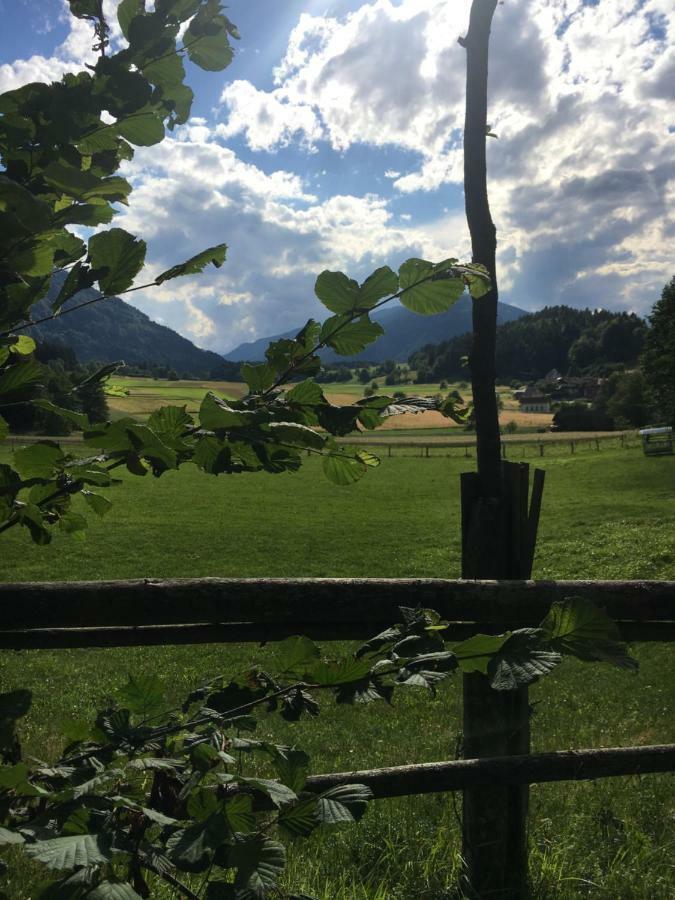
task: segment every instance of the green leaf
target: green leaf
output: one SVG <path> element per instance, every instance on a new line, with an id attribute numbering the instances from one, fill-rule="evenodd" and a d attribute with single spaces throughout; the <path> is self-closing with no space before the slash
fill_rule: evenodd
<path id="1" fill-rule="evenodd" d="M 168 280 L 185 275 L 196 274 L 203 271 L 206 266 L 211 263 L 217 268 L 220 268 L 224 262 L 226 257 L 227 245 L 223 243 L 209 248 L 192 257 L 183 263 L 175 265 L 161 274 L 155 279 L 155 283 L 159 285 Z"/>
<path id="2" fill-rule="evenodd" d="M 166 406 L 154 411 L 150 416 L 147 423 L 152 432 L 168 447 L 176 450 L 185 449 L 183 438 L 185 430 L 193 425 L 193 418 L 186 412 L 186 407 Z"/>
<path id="3" fill-rule="evenodd" d="M 225 430 L 249 425 L 255 423 L 256 415 L 233 409 L 227 402 L 218 397 L 212 392 L 208 392 L 201 403 L 199 417 L 202 427 L 209 430 Z"/>
<path id="4" fill-rule="evenodd" d="M 319 801 L 315 796 L 301 800 L 297 803 L 284 808 L 279 815 L 278 821 L 280 826 L 288 832 L 292 837 L 306 837 L 319 826 L 320 822 L 318 811 Z"/>
<path id="5" fill-rule="evenodd" d="M 51 441 L 40 441 L 15 451 L 14 456 L 14 462 L 17 470 L 24 479 L 39 478 L 49 479 L 56 473 L 62 470 L 65 457 L 58 444 Z"/>
<path id="6" fill-rule="evenodd" d="M 340 447 L 323 456 L 323 470 L 326 476 L 334 483 L 341 486 L 353 484 L 365 475 L 370 464 L 361 458 L 361 451 L 351 447 Z"/>
<path id="7" fill-rule="evenodd" d="M 283 422 L 271 422 L 268 427 L 273 440 L 281 444 L 320 450 L 324 447 L 326 440 L 322 435 L 310 428 L 302 424 Z"/>
<path id="8" fill-rule="evenodd" d="M 275 887 L 278 879 L 286 864 L 286 853 L 283 844 L 262 836 L 237 841 L 228 849 L 227 866 L 237 869 L 234 883 L 239 900 L 250 900 L 267 897 L 267 891 Z"/>
<path id="9" fill-rule="evenodd" d="M 102 517 L 112 508 L 112 502 L 102 495 L 88 490 L 82 490 L 81 493 L 87 503 L 96 514 Z"/>
<path id="10" fill-rule="evenodd" d="M 304 405 L 313 406 L 319 403 L 325 402 L 325 397 L 322 389 L 316 382 L 311 379 L 307 379 L 296 384 L 291 389 L 286 392 L 285 397 L 288 402 L 297 405 Z"/>
<path id="11" fill-rule="evenodd" d="M 122 32 L 125 38 L 129 39 L 129 26 L 132 20 L 138 15 L 143 13 L 145 8 L 145 0 L 122 0 L 118 7 L 117 12 L 118 21 Z"/>
<path id="12" fill-rule="evenodd" d="M 228 28 L 229 22 L 223 14 L 214 14 L 219 8 L 219 4 L 209 4 L 200 7 L 199 12 L 192 20 L 184 36 L 184 45 L 191 61 L 201 68 L 208 71 L 221 71 L 229 65 L 233 57 L 233 51 L 229 42 L 229 34 L 236 36 L 232 29 Z"/>
<path id="13" fill-rule="evenodd" d="M 163 683 L 158 676 L 150 674 L 136 676 L 130 675 L 127 684 L 120 688 L 118 693 L 121 701 L 131 712 L 140 716 L 144 719 L 162 711 L 166 708 Z"/>
<path id="14" fill-rule="evenodd" d="M 255 831 L 256 821 L 253 811 L 252 797 L 241 794 L 226 800 L 224 807 L 225 816 L 233 833 L 241 832 L 242 833 Z"/>
<path id="15" fill-rule="evenodd" d="M 94 283 L 95 279 L 88 267 L 84 266 L 79 260 L 70 270 L 57 296 L 52 305 L 52 312 L 58 312 L 66 301 L 77 294 L 81 290 L 91 287 Z"/>
<path id="16" fill-rule="evenodd" d="M 339 314 L 349 313 L 358 306 L 359 292 L 359 285 L 355 280 L 348 278 L 344 273 L 325 270 L 317 277 L 315 285 L 315 294 L 327 309 Z"/>
<path id="17" fill-rule="evenodd" d="M 340 315 L 332 317 L 324 323 L 320 335 L 320 341 L 335 350 L 338 354 L 347 356 L 358 354 L 385 332 L 382 326 L 372 320 L 365 314 L 354 321 L 349 321 L 349 315 Z"/>
<path id="18" fill-rule="evenodd" d="M 86 895 L 87 900 L 142 900 L 141 896 L 126 882 L 120 882 L 104 881 Z"/>
<path id="19" fill-rule="evenodd" d="M 321 662 L 308 668 L 305 674 L 306 680 L 322 686 L 343 684 L 363 679 L 371 671 L 371 664 L 370 660 L 351 657 L 333 662 Z"/>
<path id="20" fill-rule="evenodd" d="M 458 661 L 460 669 L 465 672 L 475 672 L 487 674 L 488 666 L 493 657 L 497 654 L 510 637 L 512 632 L 507 632 L 506 634 L 496 635 L 477 634 L 455 646 L 453 651 Z"/>
<path id="21" fill-rule="evenodd" d="M 190 793 L 187 802 L 186 807 L 189 817 L 198 821 L 203 821 L 218 810 L 219 803 L 214 791 L 202 787 L 198 787 Z M 211 748 L 216 752 L 215 748 Z"/>
<path id="22" fill-rule="evenodd" d="M 276 379 L 276 374 L 274 368 L 268 363 L 255 364 L 257 365 L 247 364 L 241 365 L 241 374 L 244 380 L 247 384 L 251 392 L 263 392 L 272 386 Z"/>
<path id="23" fill-rule="evenodd" d="M 275 747 L 273 751 L 274 766 L 280 781 L 297 794 L 304 788 L 309 768 L 309 757 L 304 751 L 294 748 Z"/>
<path id="24" fill-rule="evenodd" d="M 634 670 L 638 669 L 638 663 L 628 655 L 625 644 L 621 642 L 617 626 L 605 613 L 593 604 L 579 597 L 570 597 L 561 602 L 554 603 L 541 625 L 544 639 L 549 641 L 553 649 L 576 657 L 586 661 L 606 661 L 618 667 Z"/>
<path id="25" fill-rule="evenodd" d="M 112 858 L 111 843 L 111 836 L 107 834 L 78 834 L 42 841 L 38 841 L 25 847 L 25 853 L 34 860 L 44 863 L 49 869 L 70 869 L 76 866 L 90 866 L 108 862 Z"/>
<path id="26" fill-rule="evenodd" d="M 15 395 L 19 395 L 34 387 L 44 379 L 46 369 L 32 357 L 27 360 L 5 368 L 0 372 L 0 396 L 5 400 L 12 399 Z"/>
<path id="27" fill-rule="evenodd" d="M 40 398 L 32 401 L 32 405 L 51 413 L 72 423 L 80 430 L 91 428 L 88 416 L 84 413 L 78 412 L 58 406 L 49 400 Z"/>
<path id="28" fill-rule="evenodd" d="M 315 293 L 319 300 L 330 310 L 339 314 L 349 313 L 356 309 L 366 310 L 372 308 L 381 299 L 398 291 L 398 277 L 390 268 L 385 266 L 375 271 L 360 287 L 355 280 L 349 278 L 342 272 L 323 271 L 318 277 L 315 284 Z"/>
<path id="29" fill-rule="evenodd" d="M 492 285 L 487 268 L 480 264 L 463 265 L 461 269 L 464 279 L 468 285 L 470 294 L 473 299 L 479 299 L 486 295 L 491 289 Z"/>
<path id="30" fill-rule="evenodd" d="M 11 344 L 9 349 L 13 353 L 20 355 L 30 355 L 36 348 L 36 343 L 34 339 L 27 335 L 20 335 L 15 338 L 14 343 Z"/>
<path id="31" fill-rule="evenodd" d="M 151 146 L 160 142 L 164 139 L 165 131 L 162 117 L 153 111 L 151 110 L 133 113 L 126 117 L 120 118 L 114 127 L 117 133 L 132 144 L 139 146 Z"/>
<path id="32" fill-rule="evenodd" d="M 95 270 L 103 270 L 104 274 L 98 276 L 99 286 L 104 294 L 114 294 L 124 291 L 131 286 L 135 277 L 143 266 L 146 252 L 146 243 L 120 228 L 114 228 L 107 231 L 97 233 L 90 238 L 88 246 L 90 263 Z"/>
<path id="33" fill-rule="evenodd" d="M 464 282 L 461 277 L 442 277 L 438 280 L 429 280 L 442 274 L 434 264 L 425 260 L 413 258 L 403 263 L 399 270 L 400 287 L 402 291 L 400 299 L 402 304 L 413 312 L 425 315 L 440 313 L 448 310 L 461 296 L 464 290 Z"/>
<path id="34" fill-rule="evenodd" d="M 0 442 L 6 440 L 10 432 L 9 430 L 9 426 L 6 420 L 0 415 Z"/>
<path id="35" fill-rule="evenodd" d="M 249 778 L 239 777 L 239 781 L 259 791 L 268 797 L 276 807 L 280 807 L 286 804 L 297 800 L 297 796 L 294 791 L 287 786 L 275 780 L 260 778 Z"/>
<path id="36" fill-rule="evenodd" d="M 373 795 L 371 789 L 364 785 L 354 784 L 348 784 L 335 787 L 321 794 L 318 799 L 317 815 L 321 824 L 328 826 L 337 826 L 356 821 L 362 817 Z"/>
<path id="37" fill-rule="evenodd" d="M 203 866 L 205 858 L 225 842 L 229 833 L 229 828 L 224 816 L 221 812 L 216 812 L 203 821 L 176 832 L 169 838 L 166 844 L 168 855 L 172 861 L 180 868 L 190 871 L 197 871 Z"/>
<path id="38" fill-rule="evenodd" d="M 309 638 L 302 636 L 290 636 L 276 645 L 279 655 L 279 671 L 283 673 L 290 672 L 301 674 L 308 664 L 320 658 L 320 651 L 317 645 Z"/>
<path id="39" fill-rule="evenodd" d="M 488 663 L 487 672 L 492 687 L 496 690 L 514 690 L 521 686 L 527 685 L 553 670 L 562 661 L 559 653 L 541 646 L 541 635 L 538 629 L 523 629 L 514 632 L 502 646 L 498 652 Z"/>
<path id="40" fill-rule="evenodd" d="M 379 300 L 398 292 L 399 288 L 399 277 L 387 266 L 379 268 L 366 279 L 361 286 L 359 292 L 359 307 L 364 308 L 372 308 Z"/>

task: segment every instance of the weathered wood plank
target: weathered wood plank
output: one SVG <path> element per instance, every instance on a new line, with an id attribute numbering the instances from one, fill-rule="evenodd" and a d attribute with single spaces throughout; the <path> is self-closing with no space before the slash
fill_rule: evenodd
<path id="1" fill-rule="evenodd" d="M 5 631 L 31 629 L 248 623 L 292 627 L 295 632 L 316 627 L 318 631 L 340 629 L 363 637 L 400 619 L 399 606 L 419 606 L 433 608 L 450 621 L 477 623 L 499 628 L 535 625 L 542 619 L 552 602 L 579 595 L 600 605 L 619 623 L 664 623 L 664 629 L 675 622 L 675 581 L 501 581 L 422 579 L 204 579 L 20 583 L 0 585 L 0 628 Z"/>
<path id="2" fill-rule="evenodd" d="M 477 759 L 467 759 L 318 775 L 308 777 L 305 789 L 317 793 L 342 784 L 359 783 L 370 787 L 376 798 L 383 798 L 460 790 L 478 786 L 502 786 L 603 778 L 639 774 L 667 773 L 675 771 L 675 744 L 632 747 L 584 749 Z"/>

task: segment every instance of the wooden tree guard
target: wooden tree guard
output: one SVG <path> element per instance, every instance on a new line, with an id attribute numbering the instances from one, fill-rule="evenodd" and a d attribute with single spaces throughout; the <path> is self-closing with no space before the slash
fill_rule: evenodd
<path id="1" fill-rule="evenodd" d="M 503 495 L 501 501 L 485 500 L 479 495 L 479 475 L 473 471 L 461 476 L 462 528 L 462 578 L 490 577 L 514 579 L 529 578 L 532 567 L 545 473 L 535 469 L 532 496 L 528 509 L 529 464 L 502 461 Z M 466 867 L 466 877 L 471 890 L 478 897 L 520 897 L 527 878 L 527 829 L 528 785 L 478 786 L 464 791 L 463 824 L 463 851 Z M 528 688 L 505 692 L 493 691 L 485 675 L 469 674 L 463 677 L 463 754 L 465 759 L 528 754 L 530 747 Z"/>

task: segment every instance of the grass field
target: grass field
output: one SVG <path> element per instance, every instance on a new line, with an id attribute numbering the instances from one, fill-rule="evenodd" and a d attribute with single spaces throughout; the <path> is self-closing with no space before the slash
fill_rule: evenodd
<path id="1" fill-rule="evenodd" d="M 233 399 L 243 396 L 247 386 L 240 382 L 174 381 L 159 379 L 118 376 L 110 380 L 110 385 L 128 392 L 126 396 L 112 396 L 107 399 L 112 417 L 117 418 L 127 415 L 145 418 L 162 405 L 171 404 L 186 405 L 188 412 L 195 413 L 206 391 L 212 390 L 224 397 Z M 522 429 L 548 428 L 553 418 L 550 414 L 521 412 L 517 401 L 513 399 L 512 390 L 506 386 L 498 386 L 498 392 L 503 404 L 499 419 L 502 425 L 512 421 Z M 434 412 L 425 412 L 416 414 L 406 414 L 392 418 L 381 427 L 386 430 L 408 428 L 438 428 L 442 426 L 445 430 L 461 431 L 460 427 Z M 364 385 L 354 382 L 321 385 L 330 402 L 338 404 L 350 404 L 363 397 Z M 439 392 L 439 384 L 419 384 L 388 387 L 379 378 L 380 392 L 390 394 L 397 391 L 416 396 L 428 396 Z M 457 390 L 468 400 L 471 392 L 464 382 L 449 385 L 446 391 Z"/>
<path id="2" fill-rule="evenodd" d="M 313 459 L 298 474 L 211 478 L 189 467 L 156 480 L 127 477 L 111 494 L 115 506 L 105 521 L 93 521 L 84 543 L 57 536 L 49 548 L 34 548 L 22 533 L 3 535 L 2 581 L 187 576 L 459 576 L 458 474 L 468 466 L 462 459 L 393 457 L 356 485 L 340 489 L 326 482 Z M 589 783 L 537 786 L 531 792 L 531 850 L 533 897 L 539 900 L 590 897 L 617 900 L 665 900 L 675 895 L 675 795 L 671 776 L 646 776 Z M 609 450 L 596 454 L 547 456 L 542 462 L 547 478 L 535 578 L 675 578 L 674 515 L 675 458 L 645 459 L 638 450 Z M 318 836 L 292 852 L 288 875 L 294 887 L 326 900 L 439 900 L 448 896 L 459 865 L 459 833 L 455 806 L 448 795 L 377 802 L 356 829 Z M 26 751 L 51 758 L 61 746 L 59 727 L 63 720 L 87 717 L 134 672 L 153 672 L 165 677 L 169 702 L 218 672 L 236 672 L 254 660 L 273 662 L 275 647 L 209 645 L 190 648 L 5 652 L 0 661 L 2 690 L 22 685 L 34 689 L 34 708 L 22 729 Z M 675 664 L 668 644 L 643 644 L 632 648 L 642 667 L 637 675 L 571 661 L 531 689 L 534 750 L 674 741 Z M 263 717 L 259 731 L 310 751 L 315 772 L 453 758 L 460 735 L 460 681 L 455 679 L 434 701 L 425 694 L 400 695 L 392 707 L 326 707 L 318 721 L 292 725 Z M 25 868 L 13 882 L 0 884 L 13 900 L 29 900 L 36 874 Z"/>

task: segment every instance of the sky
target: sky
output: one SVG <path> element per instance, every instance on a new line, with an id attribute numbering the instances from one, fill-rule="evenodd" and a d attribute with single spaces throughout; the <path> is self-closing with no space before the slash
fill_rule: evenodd
<path id="1" fill-rule="evenodd" d="M 188 80 L 196 95 L 192 120 L 154 148 L 139 148 L 123 172 L 135 189 L 114 223 L 147 240 L 149 261 L 142 281 L 211 244 L 228 243 L 228 260 L 221 269 L 130 295 L 128 301 L 203 347 L 224 353 L 241 343 L 290 329 L 324 313 L 312 291 L 316 274 L 328 267 L 361 279 L 385 263 L 396 268 L 409 257 L 470 259 L 461 182 L 465 52 L 456 41 L 468 28 L 469 0 L 230 0 L 227 13 L 242 33 L 232 65 L 221 73 L 205 73 L 188 63 Z M 498 236 L 500 299 L 529 311 L 556 304 L 647 313 L 675 271 L 675 2 L 667 0 L 503 0 L 494 16 L 490 61 L 489 121 L 498 138 L 488 140 L 489 194 Z M 34 80 L 51 81 L 91 60 L 89 26 L 68 16 L 66 0 L 0 0 L 0 92 Z M 103 0 L 112 24 L 117 1 Z"/>

